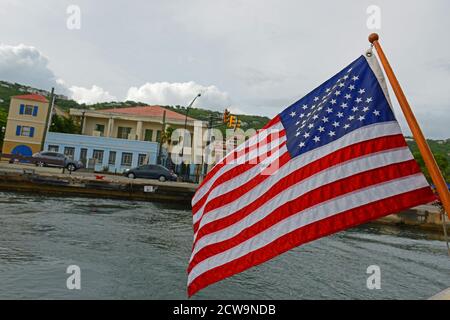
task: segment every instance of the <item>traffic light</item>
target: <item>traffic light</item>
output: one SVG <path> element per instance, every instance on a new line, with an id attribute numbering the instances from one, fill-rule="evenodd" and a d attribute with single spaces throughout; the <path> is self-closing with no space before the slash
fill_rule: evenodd
<path id="1" fill-rule="evenodd" d="M 229 119 L 227 126 L 230 128 L 233 128 L 235 125 L 237 121 L 237 117 L 233 115 L 231 115 L 230 114 Z"/>
<path id="2" fill-rule="evenodd" d="M 230 120 L 230 111 L 227 109 L 225 109 L 223 115 L 223 123 L 224 123 L 228 124 Z"/>
<path id="3" fill-rule="evenodd" d="M 236 120 L 234 126 L 234 130 L 237 130 L 235 129 L 240 128 L 241 124 L 241 120 L 238 120 L 236 116 Z"/>

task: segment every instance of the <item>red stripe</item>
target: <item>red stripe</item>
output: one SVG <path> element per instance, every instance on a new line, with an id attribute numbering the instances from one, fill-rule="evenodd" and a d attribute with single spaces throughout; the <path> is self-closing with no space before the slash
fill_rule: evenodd
<path id="1" fill-rule="evenodd" d="M 261 131 L 265 129 L 269 128 L 274 125 L 281 121 L 281 119 L 279 115 L 277 115 L 271 120 L 261 129 L 259 130 Z"/>
<path id="2" fill-rule="evenodd" d="M 275 138 L 280 138 L 286 135 L 285 129 L 274 133 L 269 134 L 266 138 L 259 140 L 254 144 L 236 153 L 232 153 L 230 154 L 215 165 L 206 176 L 198 188 L 199 189 L 216 174 L 219 169 L 225 165 L 232 162 L 236 158 L 241 156 L 265 145 L 272 141 Z M 274 124 L 280 121 L 278 119 Z"/>
<path id="3" fill-rule="evenodd" d="M 233 189 L 229 192 L 219 196 L 219 198 L 223 196 L 231 196 L 235 198 L 247 192 L 262 182 L 270 176 L 270 174 L 266 174 L 265 169 L 256 176 L 246 183 L 242 185 L 237 189 Z M 273 164 L 276 160 L 278 163 L 278 168 L 280 168 L 290 161 L 291 159 L 289 152 L 286 152 L 280 157 L 271 163 Z M 194 232 L 197 232 L 201 219 L 194 224 Z M 211 190 L 210 189 L 204 199 L 198 200 L 204 204 Z M 237 173 L 228 178 L 229 179 L 241 173 Z M 208 203 L 207 206 L 212 202 L 218 198 L 215 198 Z M 198 211 L 201 207 L 197 208 L 197 212 Z M 268 170 L 270 170 L 270 165 Z M 245 171 L 245 168 L 242 169 Z M 205 209 L 206 211 L 206 206 Z"/>
<path id="4" fill-rule="evenodd" d="M 305 226 L 289 233 L 279 238 L 267 245 L 248 254 L 216 268 L 209 270 L 198 277 L 188 286 L 188 295 L 190 296 L 209 285 L 264 262 L 297 246 L 368 221 L 421 204 L 433 201 L 435 197 L 429 187 L 420 189 L 387 198 L 361 206 L 319 221 L 315 223 Z"/>
<path id="5" fill-rule="evenodd" d="M 230 249 L 255 236 L 279 222 L 299 212 L 326 201 L 354 191 L 384 182 L 393 180 L 420 172 L 420 169 L 414 159 L 411 160 L 382 167 L 363 172 L 322 186 L 307 193 L 280 206 L 263 219 L 250 226 L 242 231 L 238 235 L 226 240 L 208 245 L 197 252 L 189 265 L 188 272 L 199 263 L 208 258 Z M 234 223 L 244 218 L 249 213 L 245 212 L 241 216 L 233 217 Z M 221 227 L 214 221 L 216 227 Z"/>
<path id="6" fill-rule="evenodd" d="M 323 157 L 293 172 L 276 183 L 265 193 L 258 199 L 240 210 L 236 213 L 224 218 L 213 224 L 213 222 L 202 227 L 199 232 L 197 239 L 204 235 L 225 227 L 237 221 L 234 217 L 244 217 L 284 190 L 292 185 L 317 173 L 325 169 L 356 158 L 373 153 L 406 146 L 406 143 L 402 134 L 387 136 L 361 142 L 345 147 Z M 258 183 L 250 181 L 241 187 L 211 200 L 206 206 L 203 215 L 215 209 L 234 201 L 261 182 L 258 179 Z"/>

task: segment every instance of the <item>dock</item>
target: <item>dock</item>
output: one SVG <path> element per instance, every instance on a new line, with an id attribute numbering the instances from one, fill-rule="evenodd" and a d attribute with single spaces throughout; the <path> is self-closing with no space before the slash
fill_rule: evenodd
<path id="1" fill-rule="evenodd" d="M 107 198 L 127 200 L 138 200 L 158 202 L 175 202 L 189 205 L 197 187 L 196 184 L 181 182 L 161 182 L 157 180 L 141 179 L 131 179 L 122 176 L 109 174 L 77 171 L 69 174 L 67 170 L 63 173 L 62 169 L 56 168 L 44 168 L 21 164 L 16 164 L 0 163 L 0 190 L 4 191 L 23 192 L 30 192 L 38 194 L 57 196 L 77 196 Z"/>

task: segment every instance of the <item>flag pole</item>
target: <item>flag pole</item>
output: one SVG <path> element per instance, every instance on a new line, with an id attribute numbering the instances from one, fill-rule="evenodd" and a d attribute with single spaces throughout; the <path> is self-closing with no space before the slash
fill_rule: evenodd
<path id="1" fill-rule="evenodd" d="M 440 170 L 428 145 L 420 127 L 400 85 L 381 47 L 378 34 L 373 33 L 369 35 L 369 42 L 373 44 L 375 47 L 384 70 L 387 76 L 401 108 L 421 154 L 424 160 L 426 166 L 435 185 L 441 201 L 449 217 L 450 217 L 450 193 Z"/>

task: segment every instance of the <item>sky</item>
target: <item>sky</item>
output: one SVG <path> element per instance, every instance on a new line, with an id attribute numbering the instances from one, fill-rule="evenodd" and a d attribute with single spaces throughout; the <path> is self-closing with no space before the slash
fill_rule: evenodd
<path id="1" fill-rule="evenodd" d="M 194 106 L 216 110 L 230 108 L 234 112 L 272 117 L 335 74 L 369 48 L 367 37 L 372 31 L 379 33 L 381 43 L 426 136 L 430 138 L 450 138 L 450 44 L 446 35 L 450 28 L 450 4 L 449 0 L 417 1 L 375 1 L 353 0 L 330 1 L 270 0 L 159 0 L 95 0 L 48 0 L 44 1 L 0 0 L 0 79 L 29 85 L 48 90 L 54 85 L 57 92 L 67 95 L 81 103 L 134 100 L 150 104 L 173 105 L 187 105 L 198 92 L 203 93 Z M 370 30 L 366 22 L 374 16 L 366 11 L 371 4 L 379 7 L 379 30 Z M 391 96 L 397 117 L 406 135 L 410 133 L 392 91 Z"/>

